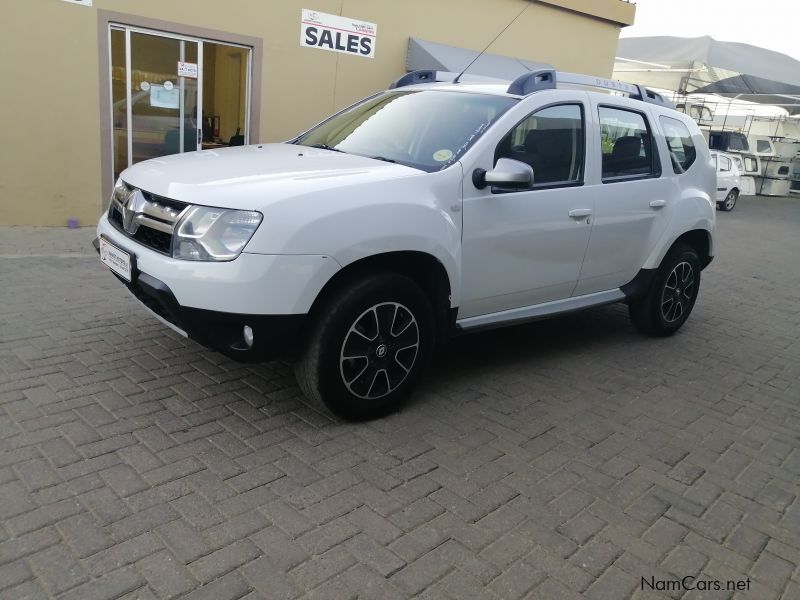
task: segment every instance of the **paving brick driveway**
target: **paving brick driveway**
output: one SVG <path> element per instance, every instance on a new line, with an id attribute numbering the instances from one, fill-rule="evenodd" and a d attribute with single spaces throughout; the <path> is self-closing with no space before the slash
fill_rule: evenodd
<path id="1" fill-rule="evenodd" d="M 669 340 L 651 340 L 634 332 L 622 307 L 608 307 L 551 321 L 455 340 L 403 413 L 368 424 L 343 424 L 305 406 L 285 364 L 243 367 L 182 339 L 148 316 L 86 248 L 92 231 L 0 229 L 0 596 L 4 598 L 210 598 L 475 598 L 800 598 L 800 200 L 743 198 L 732 214 L 719 213 L 718 257 L 704 274 L 698 306 L 684 330 Z M 643 576 L 656 587 L 690 574 L 691 581 L 750 579 L 749 592 L 641 590 Z"/>

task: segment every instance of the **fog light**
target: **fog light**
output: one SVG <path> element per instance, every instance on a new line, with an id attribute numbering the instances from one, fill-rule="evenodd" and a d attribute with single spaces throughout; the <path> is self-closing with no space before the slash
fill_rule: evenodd
<path id="1" fill-rule="evenodd" d="M 248 348 L 252 347 L 254 340 L 254 335 L 253 331 L 251 327 L 246 324 L 243 328 L 243 334 L 244 340 Z"/>

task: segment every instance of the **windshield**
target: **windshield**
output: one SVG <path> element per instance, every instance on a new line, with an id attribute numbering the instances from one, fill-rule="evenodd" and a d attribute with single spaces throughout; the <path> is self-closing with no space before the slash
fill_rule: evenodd
<path id="1" fill-rule="evenodd" d="M 497 118 L 509 109 L 517 100 L 509 97 L 430 90 L 419 91 L 389 92 L 368 99 L 333 117 L 298 138 L 293 143 L 307 146 L 320 147 L 398 163 L 430 172 L 445 168 L 457 160 Z"/>

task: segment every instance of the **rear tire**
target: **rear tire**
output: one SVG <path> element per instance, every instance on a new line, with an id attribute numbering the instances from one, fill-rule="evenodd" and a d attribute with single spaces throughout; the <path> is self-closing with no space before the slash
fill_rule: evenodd
<path id="1" fill-rule="evenodd" d="M 413 390 L 431 355 L 435 336 L 435 322 L 430 302 L 418 285 L 409 278 L 393 273 L 377 273 L 357 280 L 341 290 L 316 311 L 311 330 L 300 358 L 295 365 L 295 374 L 301 390 L 311 400 L 325 405 L 333 413 L 347 420 L 365 420 L 383 416 L 398 409 Z"/>
<path id="2" fill-rule="evenodd" d="M 700 281 L 700 261 L 696 251 L 686 244 L 679 243 L 670 250 L 663 260 L 647 294 L 641 298 L 629 304 L 629 314 L 634 325 L 641 331 L 647 334 L 657 336 L 668 336 L 673 334 L 684 324 L 692 310 L 698 294 Z"/>
<path id="3" fill-rule="evenodd" d="M 738 190 L 733 189 L 729 192 L 724 201 L 718 203 L 719 209 L 726 212 L 732 211 L 736 203 L 739 195 Z"/>

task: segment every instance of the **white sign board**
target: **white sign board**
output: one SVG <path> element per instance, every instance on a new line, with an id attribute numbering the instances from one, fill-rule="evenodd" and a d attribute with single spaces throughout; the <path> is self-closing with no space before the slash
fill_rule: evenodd
<path id="1" fill-rule="evenodd" d="M 184 62 L 178 61 L 177 74 L 179 77 L 198 78 L 198 65 L 195 63 Z"/>
<path id="2" fill-rule="evenodd" d="M 152 107 L 172 109 L 178 109 L 180 100 L 180 92 L 179 88 L 174 88 L 171 82 L 166 82 L 164 85 L 152 84 L 149 90 L 150 94 L 150 104 Z"/>
<path id="3" fill-rule="evenodd" d="M 76 4 L 87 6 L 92 6 L 92 0 L 63 0 L 63 1 Z"/>
<path id="4" fill-rule="evenodd" d="M 311 47 L 363 57 L 374 58 L 377 29 L 376 24 L 307 9 L 303 9 L 301 17 L 300 40 L 301 46 Z"/>

